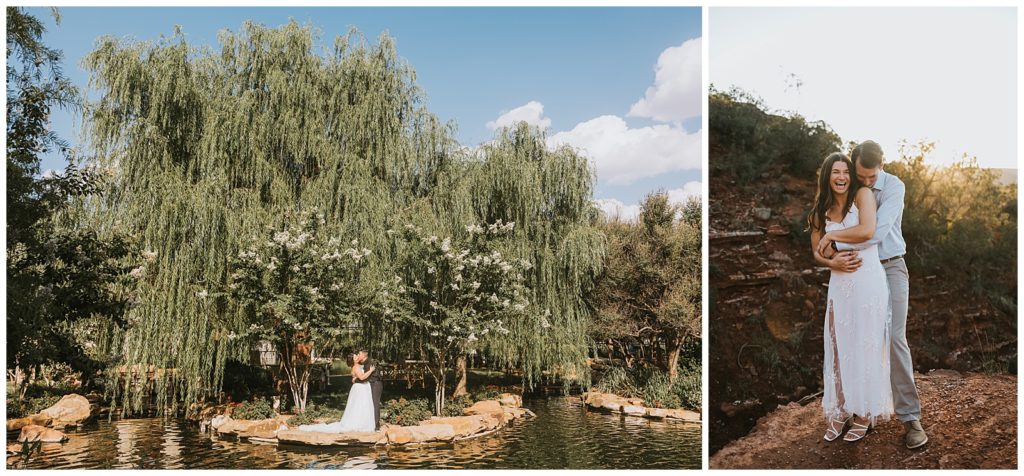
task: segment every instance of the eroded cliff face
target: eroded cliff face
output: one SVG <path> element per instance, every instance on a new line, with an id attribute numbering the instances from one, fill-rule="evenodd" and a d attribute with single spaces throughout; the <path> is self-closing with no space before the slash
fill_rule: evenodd
<path id="1" fill-rule="evenodd" d="M 810 177 L 766 176 L 750 185 L 740 185 L 730 177 L 717 175 L 710 181 L 709 218 L 710 303 L 709 418 L 712 454 L 729 442 L 748 433 L 760 417 L 779 406 L 811 397 L 821 390 L 822 338 L 829 271 L 813 262 L 804 216 L 813 201 L 814 184 Z M 1005 372 L 1016 367 L 1016 318 L 997 308 L 987 298 L 967 289 L 966 283 L 951 281 L 942 276 L 917 274 L 911 266 L 911 298 L 907 332 L 916 370 L 923 372 L 938 368 L 967 372 Z"/>
<path id="2" fill-rule="evenodd" d="M 712 456 L 709 463 L 711 468 L 812 468 L 933 469 L 1017 468 L 1017 377 L 1012 375 L 962 374 L 948 370 L 938 370 L 926 375 L 916 375 L 922 403 L 922 424 L 929 436 L 930 442 L 922 448 L 911 450 L 904 446 L 902 424 L 896 419 L 881 423 L 862 440 L 853 444 L 842 441 L 826 442 L 821 438 L 826 428 L 819 397 L 812 399 L 804 405 L 794 402 L 781 407 L 759 419 L 750 434 L 731 442 Z"/>

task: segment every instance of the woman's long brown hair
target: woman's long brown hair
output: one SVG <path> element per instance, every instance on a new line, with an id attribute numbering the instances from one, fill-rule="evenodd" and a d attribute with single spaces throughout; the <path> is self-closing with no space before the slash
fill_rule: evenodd
<path id="1" fill-rule="evenodd" d="M 846 163 L 848 167 L 850 178 L 850 184 L 847 194 L 847 199 L 841 216 L 846 216 L 852 206 L 856 193 L 860 186 L 859 181 L 856 176 L 851 159 L 847 156 L 839 152 L 833 152 L 826 157 L 818 171 L 816 194 L 812 208 L 808 215 L 808 230 L 813 231 L 819 231 L 824 229 L 826 213 L 836 202 L 836 198 L 830 186 L 830 176 L 833 165 L 839 161 Z"/>

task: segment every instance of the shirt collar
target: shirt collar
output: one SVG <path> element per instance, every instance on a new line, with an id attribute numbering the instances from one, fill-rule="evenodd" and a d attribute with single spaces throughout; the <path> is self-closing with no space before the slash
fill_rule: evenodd
<path id="1" fill-rule="evenodd" d="M 878 178 L 875 183 L 871 188 L 874 190 L 881 191 L 884 187 L 886 179 L 887 174 L 883 169 L 879 174 Z"/>

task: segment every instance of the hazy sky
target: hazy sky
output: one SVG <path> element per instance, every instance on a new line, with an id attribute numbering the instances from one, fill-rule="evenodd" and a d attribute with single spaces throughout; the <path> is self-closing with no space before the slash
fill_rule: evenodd
<path id="1" fill-rule="evenodd" d="M 443 120 L 456 120 L 460 142 L 471 147 L 493 138 L 495 128 L 519 119 L 547 128 L 551 144 L 566 143 L 581 149 L 593 160 L 597 173 L 596 198 L 603 209 L 633 216 L 643 195 L 660 187 L 678 201 L 700 192 L 701 8 L 256 8 L 103 8 L 61 7 L 62 23 L 55 26 L 46 8 L 28 8 L 48 26 L 43 42 L 65 52 L 64 71 L 73 82 L 84 88 L 89 75 L 78 65 L 102 34 L 150 41 L 172 33 L 174 25 L 181 25 L 190 43 L 216 46 L 216 33 L 223 29 L 237 30 L 247 18 L 274 27 L 293 19 L 320 27 L 326 45 L 353 25 L 373 41 L 385 30 L 396 39 L 397 51 L 417 71 L 417 82 L 427 93 L 429 109 Z M 67 113 L 55 113 L 54 130 L 76 144 L 79 127 Z M 43 161 L 43 170 L 64 168 L 62 162 L 51 156 Z"/>
<path id="2" fill-rule="evenodd" d="M 895 158 L 899 140 L 914 142 L 924 139 L 938 142 L 932 156 L 937 163 L 947 163 L 966 153 L 977 157 L 984 167 L 1016 168 L 1017 156 L 1017 94 L 1016 11 L 1011 8 L 804 8 L 710 8 L 708 36 L 710 79 L 718 90 L 737 86 L 762 98 L 771 109 L 797 112 L 812 120 L 824 120 L 846 141 L 877 140 L 890 158 Z"/>

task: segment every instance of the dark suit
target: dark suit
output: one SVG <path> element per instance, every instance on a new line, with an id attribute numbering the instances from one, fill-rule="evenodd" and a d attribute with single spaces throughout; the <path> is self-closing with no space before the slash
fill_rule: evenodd
<path id="1" fill-rule="evenodd" d="M 377 369 L 365 379 L 359 380 L 357 382 L 369 382 L 371 389 L 373 399 L 375 422 L 375 429 L 380 429 L 380 402 L 383 386 L 381 375 L 381 370 Z M 376 362 L 369 358 L 362 363 L 364 372 L 376 367 Z"/>

